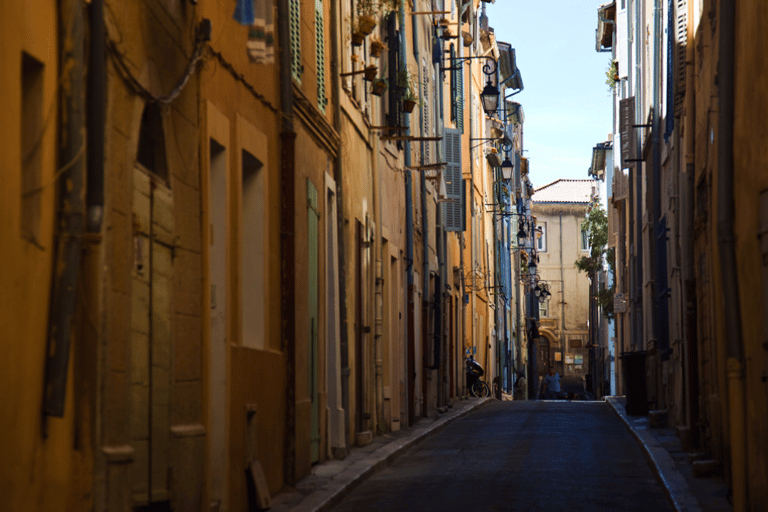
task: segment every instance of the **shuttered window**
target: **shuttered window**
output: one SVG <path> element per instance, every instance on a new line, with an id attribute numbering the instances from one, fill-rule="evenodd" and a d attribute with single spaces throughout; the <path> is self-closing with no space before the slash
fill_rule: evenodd
<path id="1" fill-rule="evenodd" d="M 464 231 L 464 203 L 463 184 L 461 164 L 461 131 L 456 129 L 446 128 L 444 135 L 444 145 L 447 166 L 445 167 L 447 200 L 445 204 L 445 225 L 444 227 L 446 231 Z"/>
<path id="2" fill-rule="evenodd" d="M 462 133 L 464 129 L 463 116 L 464 111 L 463 98 L 463 65 L 461 61 L 457 61 L 454 45 L 452 44 L 450 48 L 451 68 L 451 119 L 455 124 L 457 129 Z"/>
<path id="3" fill-rule="evenodd" d="M 300 0 L 289 0 L 290 18 L 289 25 L 291 52 L 291 71 L 293 79 L 300 83 L 302 71 L 301 60 L 300 16 L 301 11 Z"/>
<path id="4" fill-rule="evenodd" d="M 324 17 L 323 0 L 316 0 L 315 13 L 316 37 L 316 55 L 318 107 L 325 112 L 328 101 L 326 95 L 326 84 L 325 80 L 326 76 L 324 39 L 325 41 L 324 30 Z"/>
<path id="5" fill-rule="evenodd" d="M 422 74 L 423 78 L 422 83 L 421 97 L 422 101 L 422 107 L 421 111 L 422 119 L 422 137 L 430 137 L 430 121 L 429 104 L 430 104 L 428 95 L 429 93 L 429 85 L 428 68 L 424 64 Z M 423 151 L 424 159 L 423 165 L 432 163 L 431 160 L 431 142 L 427 141 L 423 141 L 424 153 Z"/>
<path id="6" fill-rule="evenodd" d="M 676 62 L 677 68 L 675 72 L 676 82 L 675 105 L 675 115 L 679 117 L 682 113 L 686 84 L 686 56 L 688 23 L 687 14 L 687 0 L 676 0 L 676 49 L 677 53 L 676 58 Z"/>

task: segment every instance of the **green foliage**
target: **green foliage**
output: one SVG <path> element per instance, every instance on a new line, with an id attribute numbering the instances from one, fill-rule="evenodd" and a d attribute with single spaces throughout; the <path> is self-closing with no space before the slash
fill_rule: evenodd
<path id="1" fill-rule="evenodd" d="M 578 270 L 587 273 L 592 280 L 598 272 L 605 270 L 605 262 L 608 261 L 609 269 L 615 283 L 615 251 L 608 247 L 608 220 L 606 212 L 598 198 L 591 205 L 586 218 L 581 224 L 581 228 L 587 232 L 589 247 L 589 255 L 581 257 L 574 262 Z M 598 302 L 609 320 L 613 318 L 613 297 L 615 290 L 615 284 L 609 288 L 598 291 Z"/>
<path id="2" fill-rule="evenodd" d="M 613 90 L 616 86 L 619 80 L 618 73 L 618 62 L 615 60 L 611 60 L 609 66 L 608 70 L 606 72 L 607 79 L 606 80 L 606 84 Z"/>

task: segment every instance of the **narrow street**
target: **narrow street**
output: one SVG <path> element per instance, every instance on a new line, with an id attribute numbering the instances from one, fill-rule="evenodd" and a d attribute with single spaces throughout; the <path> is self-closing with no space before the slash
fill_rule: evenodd
<path id="1" fill-rule="evenodd" d="M 362 484 L 332 510 L 337 511 L 368 510 L 521 510 L 649 510 L 660 511 L 672 509 L 663 489 L 656 479 L 637 444 L 606 403 L 602 402 L 494 402 L 451 424 L 442 432 L 431 437 L 411 453 L 400 458 L 393 465 Z"/>

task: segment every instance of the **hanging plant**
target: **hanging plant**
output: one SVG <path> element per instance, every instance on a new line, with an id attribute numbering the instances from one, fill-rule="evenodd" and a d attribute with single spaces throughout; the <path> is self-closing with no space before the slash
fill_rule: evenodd
<path id="1" fill-rule="evenodd" d="M 385 44 L 375 36 L 371 40 L 370 50 L 370 54 L 372 57 L 379 58 L 382 52 L 386 48 L 386 44 Z"/>
<path id="2" fill-rule="evenodd" d="M 402 109 L 404 112 L 411 113 L 417 104 L 421 104 L 421 100 L 416 93 L 418 85 L 418 81 L 414 79 L 413 75 L 407 67 L 397 72 L 397 86 L 401 89 Z"/>
<path id="3" fill-rule="evenodd" d="M 370 65 L 365 67 L 364 74 L 364 79 L 368 81 L 372 81 L 376 79 L 376 76 L 378 71 L 378 67 L 375 65 Z"/>
<path id="4" fill-rule="evenodd" d="M 387 81 L 382 78 L 376 78 L 372 83 L 371 90 L 371 94 L 377 96 L 381 96 L 387 88 Z"/>

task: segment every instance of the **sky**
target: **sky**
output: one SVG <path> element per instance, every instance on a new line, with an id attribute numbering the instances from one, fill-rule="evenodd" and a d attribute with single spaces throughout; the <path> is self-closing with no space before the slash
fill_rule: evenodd
<path id="1" fill-rule="evenodd" d="M 592 149 L 598 142 L 604 142 L 611 130 L 612 116 L 611 92 L 606 82 L 606 75 L 610 62 L 610 53 L 595 52 L 595 31 L 597 27 L 597 8 L 608 0 L 496 0 L 496 4 L 486 3 L 490 27 L 494 29 L 497 40 L 509 43 L 516 51 L 517 66 L 523 79 L 524 90 L 510 99 L 522 104 L 525 116 L 523 143 L 526 156 L 529 160 L 530 177 L 535 189 L 560 179 L 589 179 L 587 173 L 591 163 Z"/>

